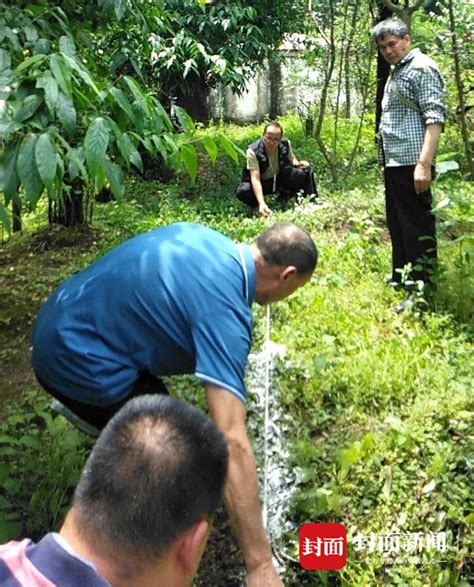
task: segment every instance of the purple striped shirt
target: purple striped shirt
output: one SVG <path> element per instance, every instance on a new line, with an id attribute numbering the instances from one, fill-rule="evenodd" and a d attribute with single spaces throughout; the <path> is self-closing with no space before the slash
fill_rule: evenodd
<path id="1" fill-rule="evenodd" d="M 0 587 L 110 587 L 110 583 L 100 576 L 93 567 L 65 550 L 51 534 L 47 534 L 37 545 L 27 538 L 20 542 L 12 541 L 0 546 Z"/>

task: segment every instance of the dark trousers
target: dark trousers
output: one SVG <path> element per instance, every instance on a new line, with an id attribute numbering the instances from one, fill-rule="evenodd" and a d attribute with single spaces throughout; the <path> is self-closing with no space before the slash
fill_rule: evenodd
<path id="1" fill-rule="evenodd" d="M 264 195 L 275 192 L 280 194 L 281 199 L 288 199 L 296 196 L 299 191 L 303 191 L 307 195 L 312 194 L 316 194 L 316 188 L 314 183 L 313 172 L 308 168 L 298 168 L 286 165 L 276 177 L 276 186 L 274 191 L 273 184 L 273 178 L 261 181 Z M 252 186 L 250 181 L 243 181 L 236 187 L 236 197 L 244 203 L 252 207 L 257 207 L 258 203 L 254 194 Z"/>
<path id="2" fill-rule="evenodd" d="M 413 268 L 409 276 L 411 280 L 422 280 L 426 283 L 432 283 L 432 274 L 437 258 L 436 227 L 436 220 L 431 210 L 432 206 L 432 197 L 431 190 L 417 195 L 414 186 L 414 166 L 404 166 L 400 167 L 385 167 L 384 173 L 385 183 L 386 207 L 387 222 L 392 244 L 392 280 L 397 283 L 401 283 L 401 273 L 396 269 L 402 269 L 406 264 L 411 263 Z M 431 176 L 435 177 L 433 168 Z"/>
<path id="3" fill-rule="evenodd" d="M 67 397 L 54 390 L 43 382 L 37 377 L 38 381 L 45 390 L 83 420 L 100 430 L 104 428 L 107 423 L 112 417 L 126 402 L 134 397 L 147 394 L 159 394 L 170 395 L 163 381 L 147 372 L 142 372 L 134 385 L 131 392 L 127 397 L 120 401 L 111 405 L 103 406 L 95 406 L 82 403 Z"/>

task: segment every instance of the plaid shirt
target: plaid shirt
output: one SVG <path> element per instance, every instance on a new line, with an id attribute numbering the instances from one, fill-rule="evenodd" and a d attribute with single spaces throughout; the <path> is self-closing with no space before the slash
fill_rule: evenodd
<path id="1" fill-rule="evenodd" d="M 425 55 L 418 49 L 414 49 L 397 64 L 391 68 L 391 73 L 386 85 L 382 102 L 382 113 L 380 125 L 379 156 L 379 163 L 388 167 L 394 167 L 412 165 L 416 164 L 422 149 L 427 125 L 436 123 L 443 124 L 445 115 L 444 97 L 445 93 L 443 80 L 436 64 L 431 58 Z M 405 102 L 412 102 L 416 109 Z"/>

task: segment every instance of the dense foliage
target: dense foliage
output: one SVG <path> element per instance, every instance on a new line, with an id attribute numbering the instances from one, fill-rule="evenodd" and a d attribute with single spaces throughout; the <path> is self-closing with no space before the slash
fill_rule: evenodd
<path id="1" fill-rule="evenodd" d="M 271 388 L 281 417 L 273 423 L 279 427 L 288 456 L 284 461 L 285 477 L 292 487 L 291 499 L 281 515 L 279 536 L 273 539 L 287 585 L 362 584 L 467 585 L 471 570 L 468 558 L 472 517 L 467 506 L 470 486 L 469 435 L 472 358 L 472 312 L 474 288 L 469 240 L 472 236 L 470 185 L 452 171 L 441 176 L 436 189 L 440 231 L 441 282 L 434 303 L 397 317 L 391 309 L 401 295 L 382 284 L 389 266 L 390 247 L 385 226 L 381 184 L 375 169 L 366 165 L 374 150 L 369 126 L 362 133 L 363 152 L 359 153 L 350 188 L 335 191 L 319 160 L 314 139 L 304 137 L 297 117 L 282 120 L 297 154 L 317 167 L 321 200 L 318 204 L 303 203 L 276 211 L 272 220 L 296 221 L 312 232 L 320 250 L 320 262 L 314 280 L 293 297 L 272 307 L 271 340 L 286 346 L 286 358 L 275 370 Z M 219 161 L 213 169 L 203 151 L 196 187 L 183 174 L 169 185 L 137 179 L 128 180 L 123 201 L 98 206 L 94 229 L 70 236 L 66 229 L 41 230 L 46 211 L 43 205 L 27 219 L 31 231 L 11 239 L 2 252 L 9 261 L 0 266 L 0 279 L 11 284 L 0 317 L 2 328 L 0 356 L 14 370 L 21 361 L 18 348 L 28 357 L 28 344 L 22 344 L 39 304 L 58 281 L 91 262 L 115 244 L 139 232 L 174 221 L 189 220 L 205 223 L 240 241 L 250 242 L 265 226 L 265 220 L 249 216 L 232 195 L 240 168 Z M 26 392 L 20 404 L 10 399 L 0 428 L 1 540 L 26 535 L 36 537 L 60 523 L 87 446 L 86 439 L 60 417 L 53 417 L 34 383 L 20 383 L 16 393 Z M 297 530 L 304 521 L 340 521 L 348 528 L 350 539 L 348 565 L 339 573 L 316 573 L 300 570 L 297 560 Z M 358 534 L 397 532 L 446 532 L 448 548 L 440 557 L 425 552 L 418 558 L 401 556 L 399 561 L 389 565 L 380 553 L 355 550 L 351 540 Z M 220 539 L 209 547 L 197 585 L 223 587 L 217 578 L 224 558 L 228 561 L 229 551 L 219 552 Z M 173 378 L 169 383 L 173 393 L 204 407 L 202 389 L 194 379 Z M 260 133 L 260 125 L 243 129 L 235 127 L 211 128 L 203 134 L 210 137 L 221 130 L 242 148 Z M 260 350 L 265 336 L 265 313 L 256 306 L 254 350 Z M 260 413 L 253 398 L 249 404 L 249 425 L 255 436 L 261 434 Z M 262 448 L 257 449 L 258 459 L 263 463 Z"/>

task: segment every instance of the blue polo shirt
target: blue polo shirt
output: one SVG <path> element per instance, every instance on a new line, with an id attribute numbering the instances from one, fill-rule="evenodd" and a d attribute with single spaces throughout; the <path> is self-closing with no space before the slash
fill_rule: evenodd
<path id="1" fill-rule="evenodd" d="M 227 389 L 245 402 L 244 372 L 251 341 L 252 318 L 250 307 L 255 295 L 255 266 L 250 247 L 236 244 L 220 233 L 200 225 L 188 223 L 178 223 L 145 233 L 127 241 L 60 285 L 40 310 L 33 329 L 32 365 L 39 378 L 51 388 L 72 399 L 97 406 L 113 404 L 125 398 L 130 391 L 140 372 L 146 370 L 159 376 L 192 373 L 204 381 Z"/>

